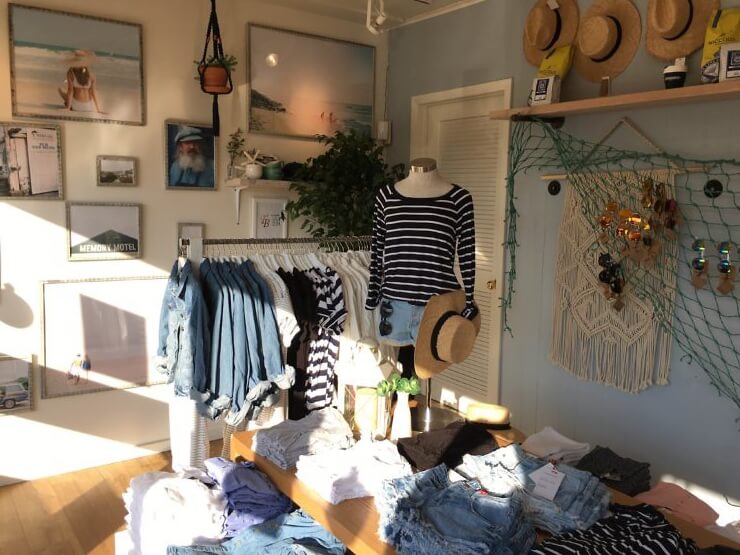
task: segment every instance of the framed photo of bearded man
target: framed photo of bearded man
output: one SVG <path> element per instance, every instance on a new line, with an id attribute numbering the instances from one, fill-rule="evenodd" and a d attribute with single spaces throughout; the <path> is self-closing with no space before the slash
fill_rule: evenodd
<path id="1" fill-rule="evenodd" d="M 217 177 L 216 170 L 216 140 L 214 136 L 212 125 L 172 120 L 166 120 L 165 125 L 165 142 L 166 160 L 165 165 L 166 189 L 189 190 L 216 190 Z"/>

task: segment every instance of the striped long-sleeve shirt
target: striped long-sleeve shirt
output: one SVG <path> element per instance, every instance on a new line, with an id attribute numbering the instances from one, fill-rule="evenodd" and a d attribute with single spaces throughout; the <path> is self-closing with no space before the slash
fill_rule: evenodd
<path id="1" fill-rule="evenodd" d="M 428 198 L 415 198 L 403 196 L 391 185 L 381 189 L 376 198 L 373 217 L 369 290 L 365 306 L 370 311 L 377 306 L 381 297 L 423 305 L 434 295 L 461 288 L 454 272 L 455 253 L 458 258 L 466 299 L 465 315 L 469 317 L 474 310 L 475 256 L 475 234 L 473 196 L 465 189 L 455 184 L 446 195 Z"/>

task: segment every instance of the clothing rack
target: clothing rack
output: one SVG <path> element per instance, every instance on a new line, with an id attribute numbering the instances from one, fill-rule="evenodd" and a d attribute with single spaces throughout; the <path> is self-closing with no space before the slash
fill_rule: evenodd
<path id="1" fill-rule="evenodd" d="M 371 235 L 363 236 L 345 236 L 310 238 L 290 238 L 286 239 L 280 238 L 259 239 L 237 238 L 211 239 L 199 239 L 180 238 L 178 245 L 178 255 L 192 259 L 199 246 L 202 253 L 205 247 L 222 246 L 236 254 L 240 247 L 251 247 L 258 252 L 262 250 L 278 250 L 283 247 L 313 247 L 324 252 L 328 252 L 352 250 L 369 250 L 371 242 Z"/>

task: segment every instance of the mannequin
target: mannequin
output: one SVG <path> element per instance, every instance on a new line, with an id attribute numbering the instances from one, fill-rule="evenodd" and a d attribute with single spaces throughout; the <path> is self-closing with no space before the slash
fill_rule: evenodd
<path id="1" fill-rule="evenodd" d="M 397 192 L 406 197 L 415 198 L 436 197 L 445 195 L 451 190 L 452 184 L 445 180 L 438 172 L 436 161 L 431 158 L 418 158 L 410 161 L 410 171 L 409 176 L 395 184 L 395 188 Z"/>

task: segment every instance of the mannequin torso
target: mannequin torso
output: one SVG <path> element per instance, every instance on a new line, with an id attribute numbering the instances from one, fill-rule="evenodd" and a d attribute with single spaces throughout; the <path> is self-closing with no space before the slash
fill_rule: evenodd
<path id="1" fill-rule="evenodd" d="M 395 190 L 400 194 L 407 197 L 418 198 L 437 197 L 445 195 L 452 189 L 452 185 L 439 174 L 436 168 L 436 162 L 432 159 L 417 159 L 411 161 L 411 170 L 409 176 L 394 185 Z"/>

